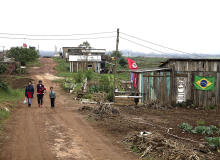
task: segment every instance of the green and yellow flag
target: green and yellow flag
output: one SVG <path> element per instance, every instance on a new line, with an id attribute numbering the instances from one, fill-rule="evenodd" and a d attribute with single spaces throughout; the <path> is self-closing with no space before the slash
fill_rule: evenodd
<path id="1" fill-rule="evenodd" d="M 215 85 L 215 77 L 206 77 L 196 76 L 195 74 L 194 85 L 195 89 L 203 90 L 207 90 L 214 91 Z"/>

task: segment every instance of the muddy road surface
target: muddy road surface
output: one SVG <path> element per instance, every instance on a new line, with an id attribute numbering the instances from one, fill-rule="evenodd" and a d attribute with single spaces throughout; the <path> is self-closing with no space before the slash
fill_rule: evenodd
<path id="1" fill-rule="evenodd" d="M 92 128 L 84 117 L 75 111 L 82 105 L 75 100 L 71 94 L 65 92 L 51 80 L 56 78 L 56 70 L 53 69 L 57 64 L 48 58 L 40 58 L 39 61 L 45 65 L 38 67 L 32 67 L 28 73 L 33 80 L 34 78 L 33 85 L 35 89 L 34 97 L 32 100 L 32 106 L 29 108 L 26 104 L 22 104 L 23 100 L 16 105 L 20 106 L 12 113 L 11 118 L 4 128 L 4 135 L 7 137 L 0 146 L 0 160 L 54 160 L 59 159 L 66 160 L 70 159 L 91 160 L 124 160 L 134 159 L 133 155 L 125 154 L 124 149 L 114 145 L 105 133 L 102 133 Z M 37 101 L 36 86 L 41 79 L 47 90 L 44 96 L 43 108 L 39 108 Z M 57 95 L 55 102 L 55 109 L 50 109 L 49 88 L 53 86 Z"/>

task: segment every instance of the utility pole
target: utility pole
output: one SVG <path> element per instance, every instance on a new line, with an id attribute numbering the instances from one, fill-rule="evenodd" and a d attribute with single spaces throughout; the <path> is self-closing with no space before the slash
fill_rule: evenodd
<path id="1" fill-rule="evenodd" d="M 115 85 L 116 81 L 115 83 L 116 76 L 117 62 L 118 54 L 118 50 L 119 36 L 119 29 L 117 29 L 117 35 L 116 46 L 116 50 L 115 63 L 115 69 L 114 82 L 113 95 L 113 100 L 115 103 Z"/>

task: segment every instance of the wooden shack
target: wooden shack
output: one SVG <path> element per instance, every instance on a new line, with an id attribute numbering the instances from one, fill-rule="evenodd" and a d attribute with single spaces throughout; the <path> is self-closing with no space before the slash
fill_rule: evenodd
<path id="1" fill-rule="evenodd" d="M 174 104 L 174 103 L 183 102 L 190 100 L 196 102 L 197 107 L 202 107 L 213 106 L 220 107 L 220 99 L 219 95 L 220 91 L 220 59 L 169 59 L 166 61 L 161 63 L 159 67 L 155 68 L 151 68 L 132 70 L 132 72 L 137 75 L 137 85 L 136 89 L 132 84 L 132 92 L 138 93 L 136 95 L 143 97 L 139 99 L 139 102 L 149 101 L 157 99 L 163 101 Z M 203 77 L 215 77 L 215 87 L 214 91 L 208 91 L 195 89 L 194 85 L 194 81 L 195 75 Z"/>
<path id="2" fill-rule="evenodd" d="M 150 68 L 133 70 L 130 72 L 134 72 L 132 73 L 137 74 L 137 87 L 133 87 L 133 84 L 132 87 L 132 92 L 135 95 L 141 96 L 143 98 L 139 98 L 139 102 L 142 103 L 147 100 L 150 100 L 148 101 L 159 99 L 164 101 L 171 102 L 172 100 L 172 96 L 171 98 L 172 92 L 170 85 L 171 87 L 172 85 L 171 77 L 172 75 L 172 69 L 168 68 L 162 68 L 159 67 L 155 68 Z"/>
<path id="3" fill-rule="evenodd" d="M 172 70 L 172 78 L 173 80 L 171 88 L 172 88 L 172 100 L 175 102 L 179 102 L 189 100 L 196 102 L 197 106 L 204 107 L 213 105 L 217 107 L 220 107 L 220 99 L 219 95 L 220 91 L 220 59 L 168 59 L 167 61 L 163 62 L 160 66 L 160 67 L 164 67 L 171 68 Z M 208 77 L 215 77 L 215 87 L 214 91 L 212 91 L 196 90 L 194 86 L 194 81 L 195 75 L 199 76 Z"/>

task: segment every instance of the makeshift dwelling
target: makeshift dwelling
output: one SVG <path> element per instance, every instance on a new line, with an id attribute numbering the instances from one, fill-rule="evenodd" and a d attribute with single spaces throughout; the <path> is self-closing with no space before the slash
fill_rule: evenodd
<path id="1" fill-rule="evenodd" d="M 172 86 L 171 75 L 172 77 L 172 69 L 168 68 L 161 68 L 157 67 L 159 68 L 153 68 L 141 69 L 131 70 L 131 71 L 134 75 L 134 77 L 138 77 L 136 79 L 136 86 L 134 80 L 133 82 L 131 88 L 132 86 L 132 93 L 135 95 L 141 96 L 141 98 L 139 98 L 139 102 L 143 103 L 146 100 L 154 100 L 159 99 L 164 101 L 171 102 L 172 100 L 172 91 L 170 86 Z"/>
<path id="2" fill-rule="evenodd" d="M 133 83 L 132 88 L 132 92 L 136 91 L 140 97 L 139 102 L 143 102 L 146 100 L 150 101 L 156 99 L 170 103 L 176 103 L 185 101 L 189 100 L 195 102 L 197 107 L 202 107 L 213 106 L 220 107 L 220 99 L 219 95 L 220 91 L 220 59 L 170 59 L 161 64 L 159 68 L 152 68 L 132 70 L 132 73 L 136 74 L 137 78 L 136 84 Z M 209 88 L 212 86 L 211 90 Z"/>
<path id="3" fill-rule="evenodd" d="M 93 69 L 93 71 L 100 73 L 101 69 L 103 69 L 105 66 L 105 49 L 86 49 L 82 47 L 63 47 L 63 58 L 65 58 L 67 62 L 68 60 L 70 64 L 70 72 L 78 72 L 79 69 L 84 70 L 82 71 L 89 69 Z"/>
<path id="4" fill-rule="evenodd" d="M 171 85 L 172 91 L 172 101 L 177 102 L 179 102 L 189 100 L 196 102 L 197 106 L 204 107 L 209 106 L 213 106 L 220 107 L 220 99 L 219 95 L 220 91 L 220 59 L 170 59 L 161 64 L 160 67 L 164 67 L 171 68 L 172 70 L 172 87 Z M 200 89 L 196 89 L 194 85 L 194 84 L 198 84 L 200 85 L 199 82 L 203 87 Z M 213 90 L 205 90 L 205 88 L 209 87 L 209 85 L 213 85 Z M 195 80 L 195 77 L 196 76 L 200 76 L 201 80 L 200 81 Z M 211 82 L 210 83 L 208 79 L 212 78 L 210 77 L 214 77 L 215 81 Z M 204 80 L 204 87 L 202 83 Z"/>

